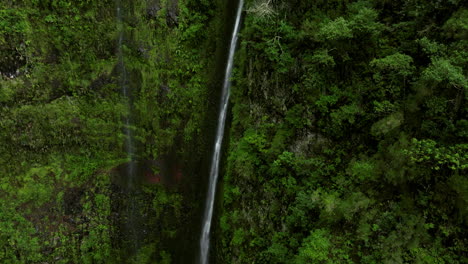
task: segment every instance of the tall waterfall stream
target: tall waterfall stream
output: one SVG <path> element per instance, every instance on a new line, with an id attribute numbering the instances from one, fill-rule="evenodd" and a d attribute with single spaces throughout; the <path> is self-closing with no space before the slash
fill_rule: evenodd
<path id="1" fill-rule="evenodd" d="M 214 204 L 217 183 L 219 175 L 219 167 L 221 155 L 221 148 L 224 134 L 225 124 L 231 84 L 230 80 L 233 66 L 234 55 L 237 42 L 243 4 L 243 0 L 239 0 L 238 8 L 236 14 L 236 18 L 230 44 L 228 57 L 223 84 L 219 109 L 219 114 L 215 142 L 210 171 L 208 191 L 206 199 L 202 231 L 200 242 L 200 264 L 207 264 L 208 262 L 210 242 L 210 235 Z"/>
<path id="2" fill-rule="evenodd" d="M 117 19 L 119 29 L 118 46 L 117 54 L 118 58 L 118 68 L 120 73 L 119 86 L 120 84 L 122 94 L 125 99 L 130 101 L 127 72 L 124 61 L 122 48 L 124 35 L 124 27 L 122 19 L 122 9 L 120 1 L 117 1 Z M 125 136 L 125 150 L 129 158 L 131 162 L 132 161 L 134 154 L 134 148 L 133 135 L 132 131 L 130 127 L 131 123 L 131 118 L 129 113 L 124 118 L 124 126 L 123 128 Z M 128 182 L 129 185 L 133 185 L 133 182 L 131 178 L 134 173 L 134 167 L 130 161 L 128 168 L 127 172 L 129 177 Z M 129 107 L 130 109 L 130 102 Z"/>
<path id="3" fill-rule="evenodd" d="M 127 203 L 124 207 L 123 215 L 125 223 L 125 235 L 126 237 L 128 250 L 131 255 L 136 255 L 140 246 L 140 232 L 138 222 L 139 215 L 138 212 L 138 203 L 136 196 L 138 189 L 135 185 L 136 181 L 135 154 L 135 150 L 134 137 L 132 129 L 131 101 L 131 97 L 127 70 L 125 65 L 123 48 L 124 42 L 125 24 L 123 18 L 123 13 L 121 0 L 116 0 L 116 12 L 118 31 L 119 32 L 118 39 L 117 54 L 118 60 L 119 84 L 123 98 L 127 101 L 128 112 L 123 118 L 123 132 L 125 136 L 125 140 L 124 145 L 126 154 L 129 161 L 126 167 L 124 184 L 128 197 Z"/>

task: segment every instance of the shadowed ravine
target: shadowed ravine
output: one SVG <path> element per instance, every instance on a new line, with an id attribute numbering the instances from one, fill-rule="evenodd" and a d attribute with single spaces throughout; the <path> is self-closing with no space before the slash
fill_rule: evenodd
<path id="1" fill-rule="evenodd" d="M 208 264 L 208 259 L 210 244 L 210 235 L 216 189 L 219 173 L 221 150 L 223 140 L 230 90 L 231 83 L 230 81 L 233 65 L 234 55 L 237 42 L 243 4 L 243 0 L 240 0 L 238 6 L 236 14 L 236 18 L 229 48 L 229 54 L 225 72 L 220 102 L 218 122 L 214 148 L 211 162 L 211 166 L 209 180 L 208 192 L 206 197 L 205 210 L 203 221 L 202 232 L 200 242 L 200 264 Z"/>

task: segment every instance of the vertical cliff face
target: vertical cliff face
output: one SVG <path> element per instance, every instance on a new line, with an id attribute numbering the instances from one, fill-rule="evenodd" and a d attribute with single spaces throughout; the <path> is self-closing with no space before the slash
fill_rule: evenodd
<path id="1" fill-rule="evenodd" d="M 0 144 L 1 225 L 0 260 L 8 262 L 36 262 L 117 263 L 122 262 L 151 263 L 158 261 L 186 263 L 194 258 L 198 240 L 204 188 L 201 162 L 208 148 L 210 126 L 206 125 L 208 105 L 217 105 L 213 90 L 218 89 L 215 76 L 217 59 L 223 52 L 219 39 L 223 32 L 224 1 L 151 1 L 63 1 L 3 1 L 0 5 Z M 138 221 L 133 221 L 140 241 L 136 250 L 127 250 L 133 240 L 124 233 L 129 216 L 125 214 L 130 198 L 135 200 Z M 136 194 L 127 192 L 122 183 L 122 171 L 133 166 L 136 179 Z M 128 136 L 132 137 L 132 163 L 125 143 Z M 130 115 L 132 119 L 127 125 L 123 120 Z M 128 90 L 126 94 L 122 92 L 122 85 Z"/>
<path id="2" fill-rule="evenodd" d="M 234 67 L 225 141 L 227 158 L 221 160 L 222 182 L 213 216 L 211 253 L 218 263 L 467 263 L 467 127 L 467 8 L 462 0 L 438 1 L 407 0 L 379 1 L 246 0 L 244 21 Z M 190 263 L 197 257 L 211 152 L 215 135 L 218 104 L 237 1 L 207 0 L 8 0 L 0 2 L 0 263 Z M 128 174 L 135 175 L 133 191 L 128 191 Z"/>

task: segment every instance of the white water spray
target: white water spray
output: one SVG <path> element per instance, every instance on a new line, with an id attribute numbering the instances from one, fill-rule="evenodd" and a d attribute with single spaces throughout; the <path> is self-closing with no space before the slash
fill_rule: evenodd
<path id="1" fill-rule="evenodd" d="M 234 55 L 237 42 L 243 4 L 243 0 L 239 0 L 239 1 L 234 28 L 231 39 L 227 64 L 224 79 L 220 103 L 220 107 L 215 145 L 211 163 L 208 191 L 206 201 L 202 232 L 200 242 L 200 264 L 208 264 L 208 259 L 210 243 L 210 233 L 217 182 L 219 174 L 219 166 L 221 153 L 221 149 L 224 133 L 226 117 L 231 85 L 230 80 L 233 64 Z"/>

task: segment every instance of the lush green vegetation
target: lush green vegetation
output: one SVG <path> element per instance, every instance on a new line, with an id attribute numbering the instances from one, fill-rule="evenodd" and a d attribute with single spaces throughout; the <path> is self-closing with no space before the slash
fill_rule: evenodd
<path id="1" fill-rule="evenodd" d="M 205 148 L 202 132 L 208 98 L 208 90 L 218 34 L 222 31 L 216 13 L 222 14 L 223 4 L 213 1 L 162 1 L 18 0 L 0 2 L 0 237 L 0 263 L 120 263 L 125 262 L 146 263 L 178 261 L 172 254 L 177 251 L 169 244 L 188 234 L 185 220 L 198 213 L 200 187 L 191 187 L 198 177 L 188 165 L 199 160 Z M 131 123 L 139 160 L 157 160 L 164 164 L 164 155 L 171 152 L 183 171 L 184 181 L 177 187 L 153 185 L 144 186 L 136 193 L 128 193 L 115 176 L 118 166 L 128 162 L 128 156 L 124 150 L 123 116 L 132 116 Z M 118 66 L 118 37 L 123 33 L 122 50 L 131 98 L 123 98 L 119 82 L 122 73 Z M 139 254 L 127 251 L 131 247 L 124 222 L 130 217 L 142 217 L 142 221 L 130 220 L 139 231 Z M 117 6 L 121 8 L 121 21 L 117 17 Z M 192 231 L 192 236 L 198 236 L 198 231 Z M 133 205 L 138 210 L 128 211 Z"/>
<path id="2" fill-rule="evenodd" d="M 468 201 L 467 107 L 468 9 L 461 1 L 340 1 L 281 1 L 252 0 L 248 2 L 237 60 L 238 65 L 232 95 L 232 123 L 221 210 L 218 263 L 464 263 L 468 261 L 467 247 Z"/>
<path id="3" fill-rule="evenodd" d="M 213 235 L 213 261 L 223 263 L 467 263 L 468 185 L 468 124 L 467 118 L 468 9 L 464 1 L 382 0 L 248 0 L 244 7 L 244 16 L 233 79 L 230 126 L 227 132 L 223 179 Z M 234 4 L 219 0 L 0 0 L 0 263 L 189 263 L 196 255 L 203 200 L 206 165 L 216 118 L 216 99 L 227 42 L 229 25 Z M 125 148 L 124 117 L 130 117 L 139 163 L 161 165 L 152 172 L 183 175 L 169 184 L 147 184 L 130 191 L 120 181 L 130 163 Z M 118 41 L 120 35 L 130 97 L 121 96 Z M 120 5 L 122 18 L 116 17 Z"/>

